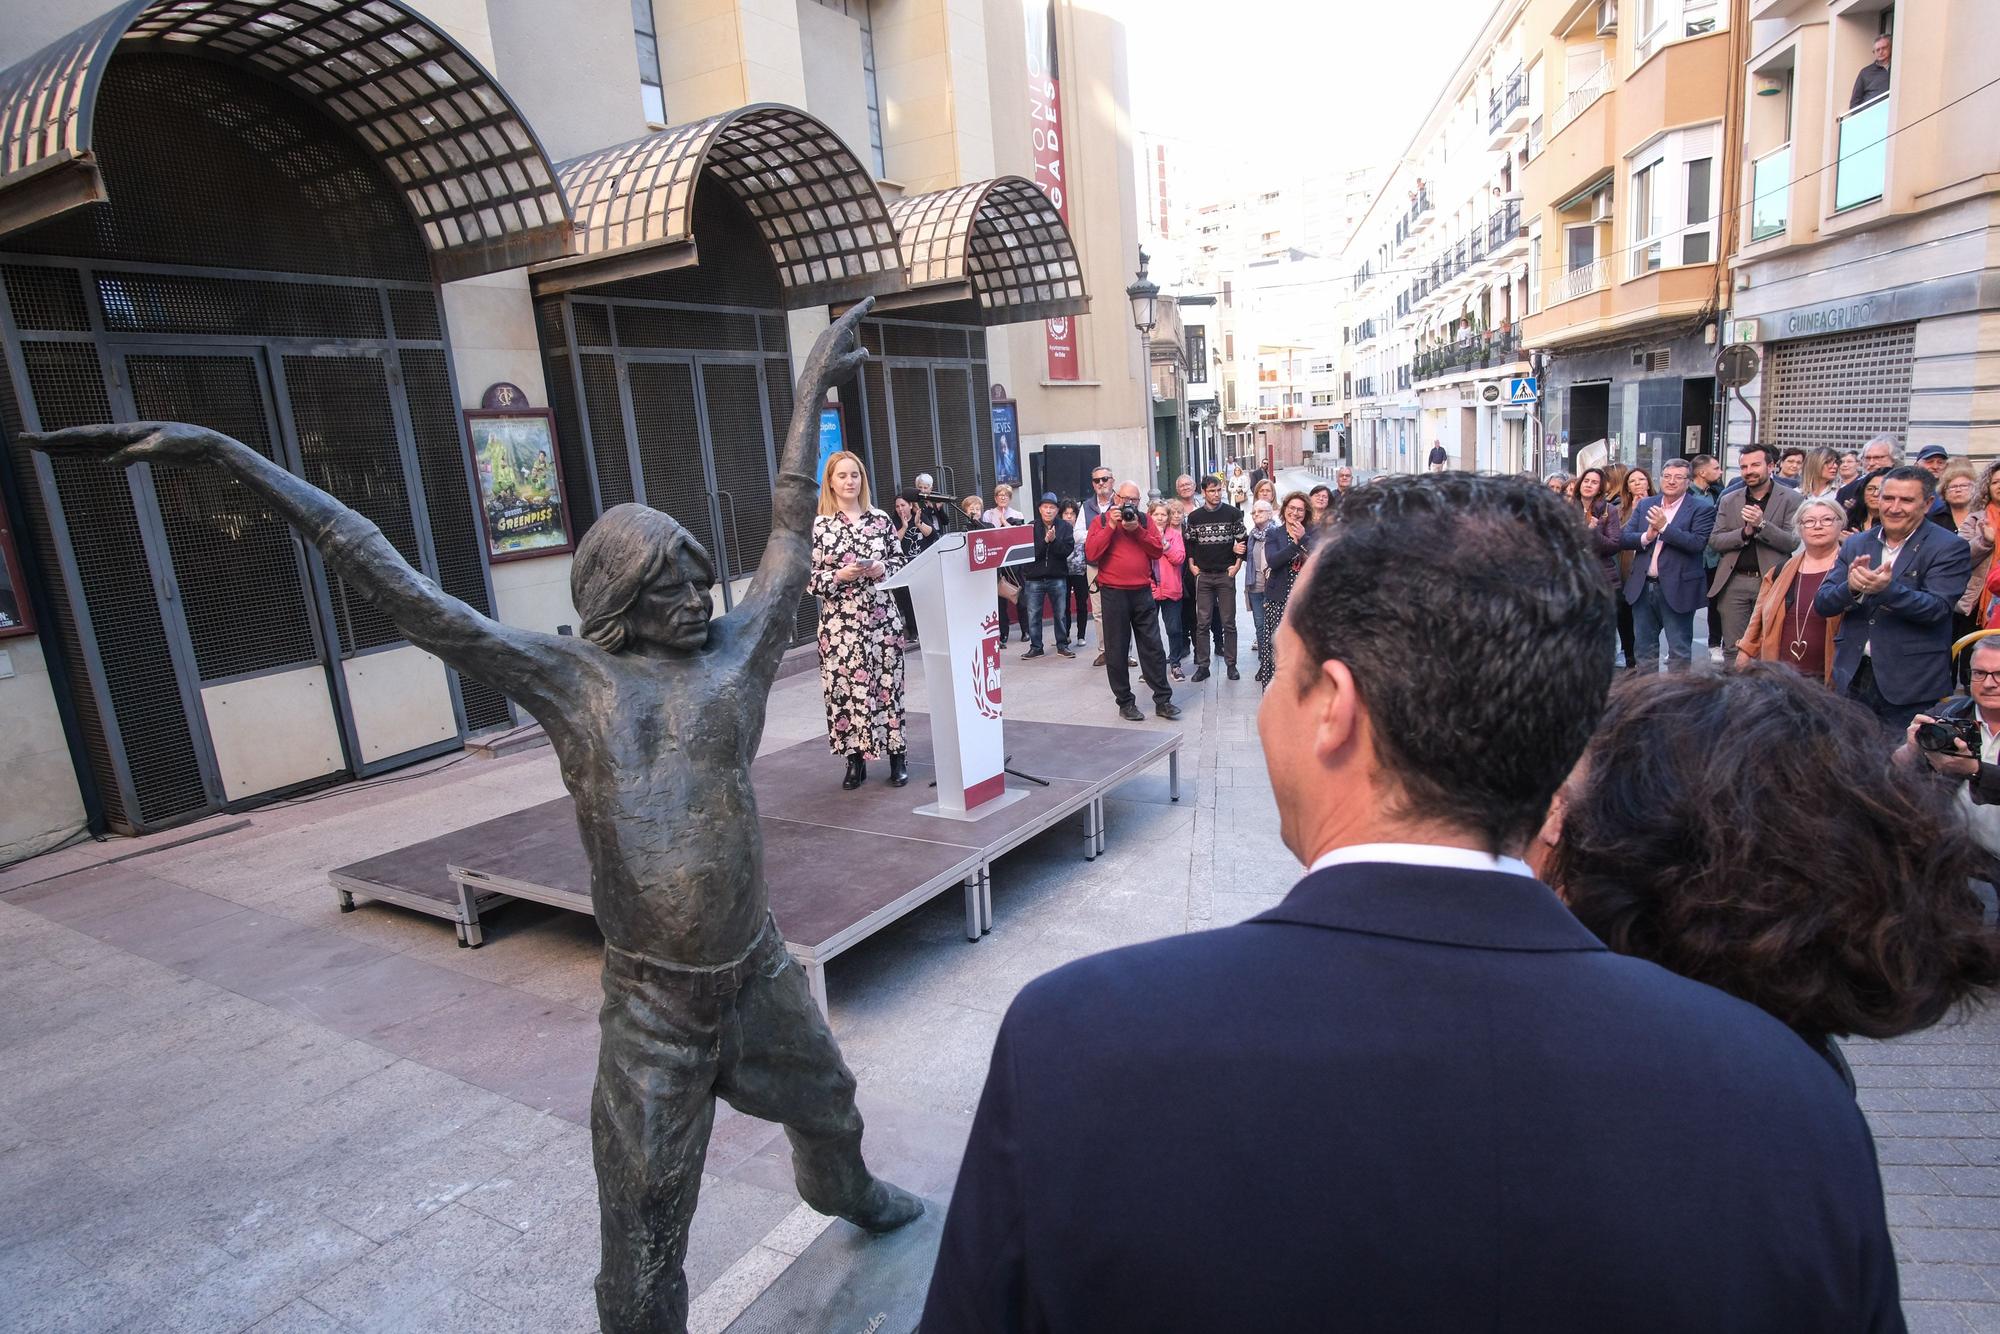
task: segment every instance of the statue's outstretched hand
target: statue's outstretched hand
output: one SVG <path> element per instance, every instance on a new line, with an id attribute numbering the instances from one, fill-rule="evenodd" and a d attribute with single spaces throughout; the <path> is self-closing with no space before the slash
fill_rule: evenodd
<path id="1" fill-rule="evenodd" d="M 24 432 L 19 438 L 24 444 L 55 456 L 98 458 L 120 467 L 142 462 L 191 465 L 210 460 L 229 442 L 229 437 L 209 429 L 178 422 L 140 422 L 78 426 L 46 433 Z"/>
<path id="2" fill-rule="evenodd" d="M 872 308 L 873 298 L 867 297 L 858 302 L 819 335 L 807 359 L 801 378 L 802 383 L 817 390 L 806 402 L 817 405 L 827 391 L 851 379 L 868 356 L 857 340 L 859 324 Z"/>

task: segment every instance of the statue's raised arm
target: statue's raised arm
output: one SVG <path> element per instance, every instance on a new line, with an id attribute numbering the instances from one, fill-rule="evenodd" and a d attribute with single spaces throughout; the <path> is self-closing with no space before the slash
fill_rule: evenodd
<path id="1" fill-rule="evenodd" d="M 792 416 L 779 459 L 773 498 L 772 530 L 753 582 L 737 614 L 747 621 L 750 669 L 767 680 L 773 678 L 810 570 L 810 542 L 819 482 L 812 469 L 818 453 L 820 411 L 829 390 L 852 379 L 867 356 L 858 341 L 859 324 L 872 306 L 872 298 L 864 298 L 832 324 L 818 337 L 803 367 L 795 389 Z"/>
<path id="2" fill-rule="evenodd" d="M 374 523 L 230 436 L 177 421 L 80 426 L 47 433 L 23 433 L 22 442 L 51 454 L 100 458 L 120 467 L 136 464 L 215 468 L 241 481 L 318 548 L 329 565 L 387 615 L 411 642 L 433 653 L 454 668 L 499 689 L 542 719 L 557 708 L 563 673 L 554 669 L 571 651 L 562 639 L 496 623 L 440 589 L 433 581 L 409 565 Z"/>

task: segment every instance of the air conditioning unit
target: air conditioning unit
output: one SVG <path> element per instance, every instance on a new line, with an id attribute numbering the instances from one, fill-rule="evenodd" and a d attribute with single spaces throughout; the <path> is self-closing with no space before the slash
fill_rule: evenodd
<path id="1" fill-rule="evenodd" d="M 1598 36 L 1608 35 L 1616 32 L 1618 19 L 1617 8 L 1617 0 L 1598 0 L 1595 31 Z"/>
<path id="2" fill-rule="evenodd" d="M 1612 218 L 1613 196 L 1611 188 L 1608 184 L 1593 194 L 1591 206 L 1591 222 L 1609 222 Z"/>
<path id="3" fill-rule="evenodd" d="M 1634 351 L 1631 355 L 1631 364 L 1633 368 L 1651 374 L 1666 373 L 1671 367 L 1670 349 L 1651 349 L 1653 350 Z"/>

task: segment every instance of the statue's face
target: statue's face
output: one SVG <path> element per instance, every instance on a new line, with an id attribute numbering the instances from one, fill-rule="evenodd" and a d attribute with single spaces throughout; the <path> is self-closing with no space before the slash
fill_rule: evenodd
<path id="1" fill-rule="evenodd" d="M 711 583 L 693 571 L 669 565 L 657 581 L 640 594 L 626 614 L 633 639 L 640 643 L 660 646 L 676 652 L 689 653 L 701 651 L 707 643 L 711 613 Z"/>

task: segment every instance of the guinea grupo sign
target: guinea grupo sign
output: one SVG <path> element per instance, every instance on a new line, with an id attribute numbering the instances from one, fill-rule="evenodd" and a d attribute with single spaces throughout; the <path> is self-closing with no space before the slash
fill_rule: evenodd
<path id="1" fill-rule="evenodd" d="M 1032 143 L 1035 166 L 1034 180 L 1049 196 L 1067 227 L 1069 221 L 1053 0 L 1024 0 Z M 1076 324 L 1074 317 L 1062 316 L 1046 320 L 1047 378 L 1052 381 L 1074 381 L 1080 378 L 1077 351 Z"/>

